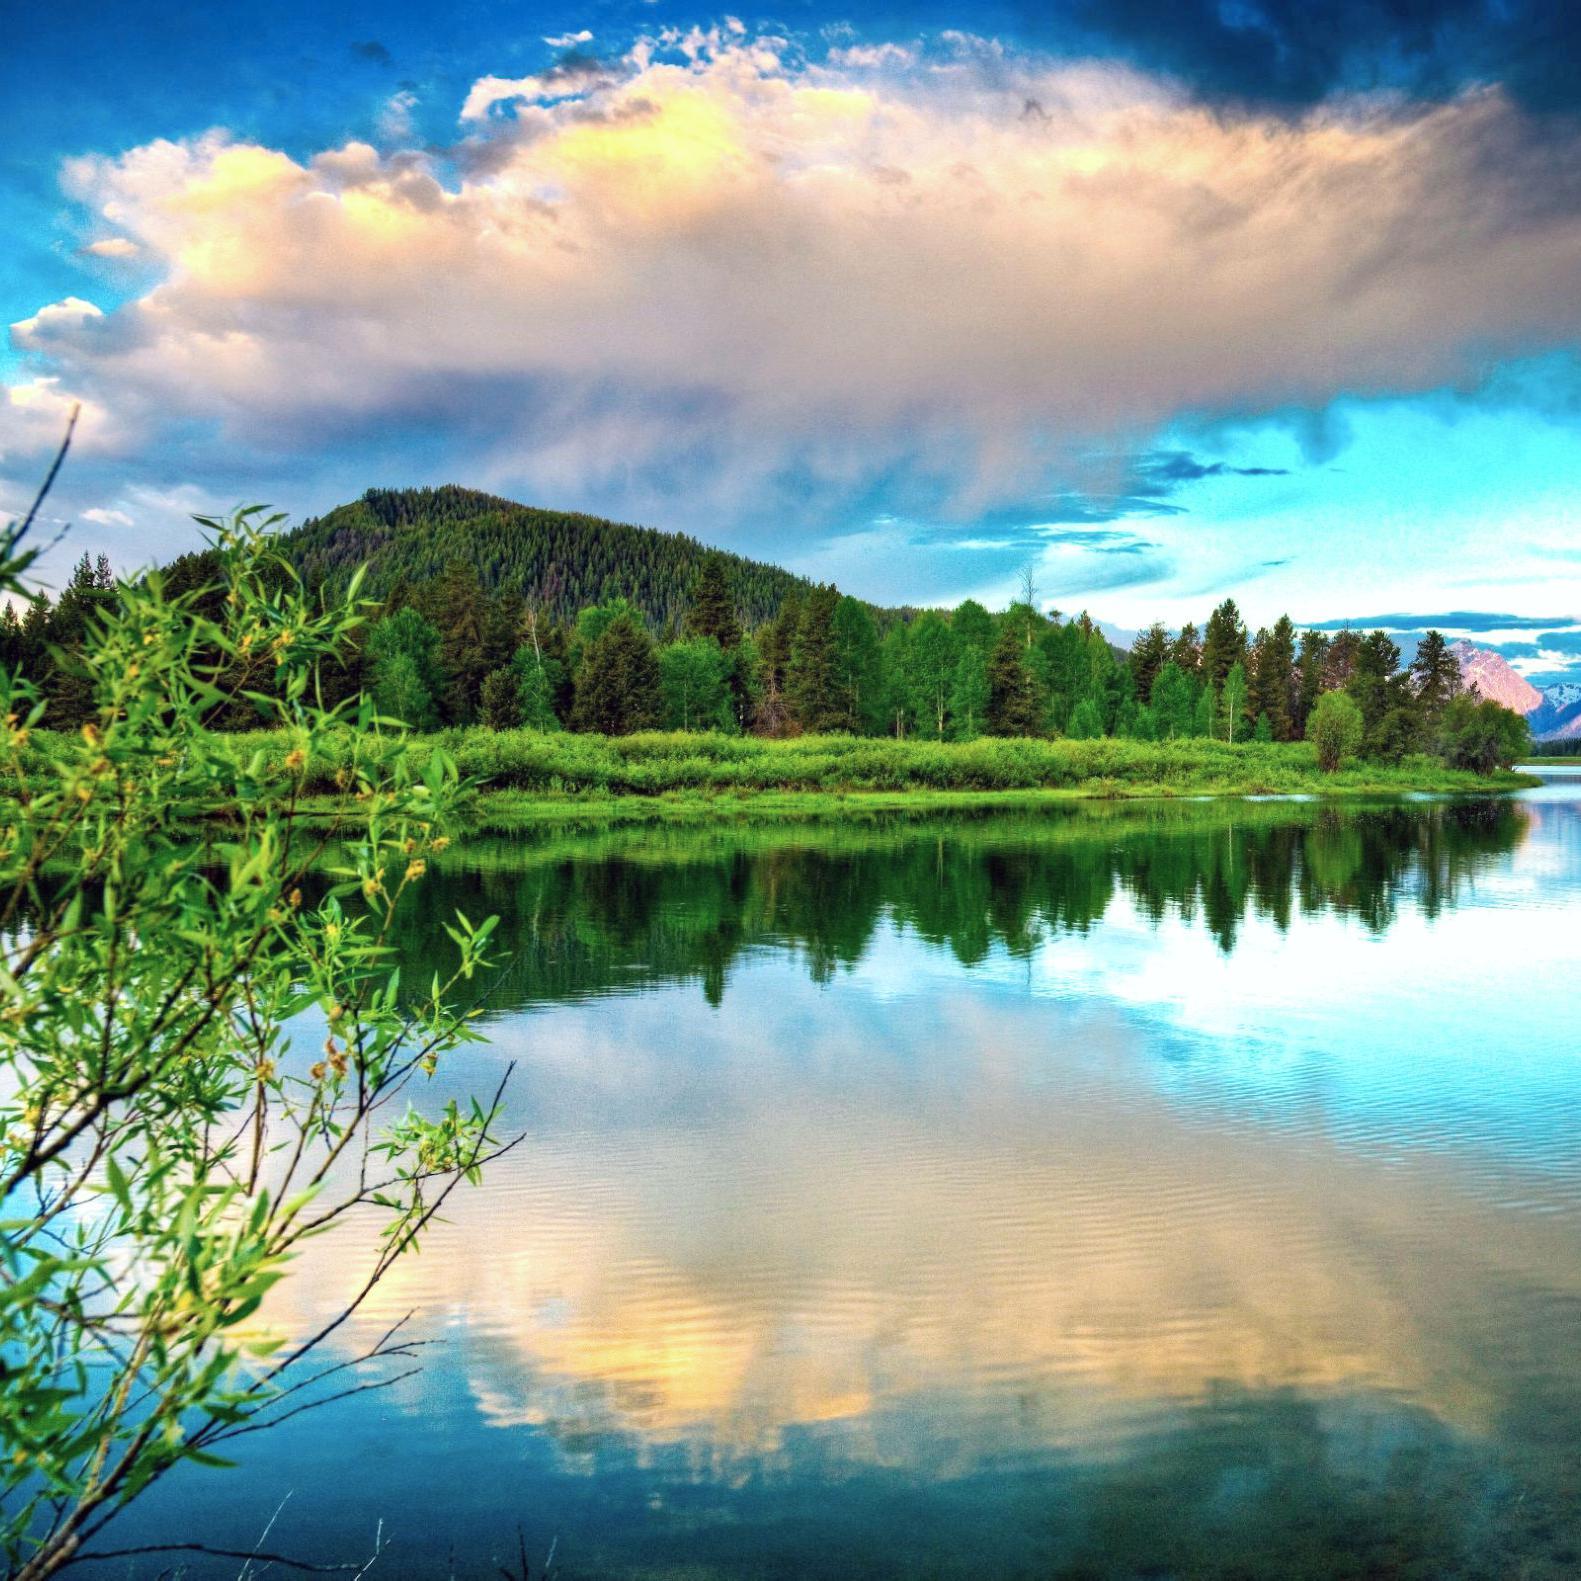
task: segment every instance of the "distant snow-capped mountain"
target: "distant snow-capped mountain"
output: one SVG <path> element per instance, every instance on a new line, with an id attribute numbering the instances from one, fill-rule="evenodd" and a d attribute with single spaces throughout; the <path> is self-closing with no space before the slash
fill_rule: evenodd
<path id="1" fill-rule="evenodd" d="M 1475 686 L 1480 695 L 1524 715 L 1531 715 L 1544 706 L 1544 694 L 1518 674 L 1501 655 L 1488 649 L 1479 648 L 1464 639 L 1454 643 L 1451 649 L 1459 664 L 1463 682 L 1468 687 Z"/>
<path id="2" fill-rule="evenodd" d="M 1542 689 L 1543 702 L 1527 717 L 1535 738 L 1541 740 L 1567 740 L 1581 738 L 1581 682 L 1567 681 L 1552 684 Z"/>

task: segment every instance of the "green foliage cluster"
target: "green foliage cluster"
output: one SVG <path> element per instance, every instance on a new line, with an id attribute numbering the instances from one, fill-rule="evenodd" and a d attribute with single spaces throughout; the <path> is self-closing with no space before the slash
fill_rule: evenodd
<path id="1" fill-rule="evenodd" d="M 305 1239 L 380 1213 L 351 1307 L 414 1245 L 452 1189 L 490 1156 L 494 1103 L 414 1104 L 440 1057 L 469 1036 L 470 1004 L 493 924 L 449 918 L 450 961 L 425 984 L 401 991 L 389 934 L 445 836 L 463 789 L 453 761 L 433 747 L 417 756 L 379 728 L 371 703 L 322 704 L 321 685 L 360 623 L 355 576 L 341 598 L 320 603 L 275 555 L 269 522 L 247 512 L 208 527 L 217 582 L 178 589 L 159 571 L 112 590 L 93 568 L 61 601 L 82 605 L 76 650 L 39 681 L 23 663 L 0 666 L 0 750 L 8 792 L 0 833 L 0 1560 L 18 1581 L 36 1581 L 92 1554 L 97 1536 L 142 1492 L 181 1463 L 222 1464 L 226 1444 L 341 1390 L 352 1375 L 310 1363 L 328 1332 L 271 1338 L 260 1307 Z M 294 743 L 281 755 L 245 749 L 213 727 L 244 704 Z M 308 764 L 333 735 L 337 762 L 313 833 L 298 818 Z M 30 564 L 24 521 L 0 544 L 0 592 L 19 593 Z M 374 1353 L 408 1354 L 397 1334 Z M 59 709 L 73 728 L 47 729 Z"/>
<path id="2" fill-rule="evenodd" d="M 216 749 L 275 764 L 300 748 L 307 755 L 301 769 L 305 791 L 333 788 L 347 754 L 401 753 L 420 767 L 430 752 L 442 753 L 467 780 L 496 791 L 654 795 L 676 792 L 994 791 L 1060 789 L 1102 794 L 1238 792 L 1280 794 L 1361 786 L 1472 789 L 1488 782 L 1427 757 L 1351 770 L 1350 778 L 1323 774 L 1313 748 L 1305 743 L 1229 743 L 1204 739 L 1144 743 L 1118 739 L 983 738 L 959 742 L 832 735 L 770 740 L 723 732 L 643 732 L 622 736 L 521 730 L 495 731 L 477 727 L 422 737 L 385 736 L 357 741 L 350 732 L 323 734 L 304 746 L 292 732 L 251 732 L 218 737 Z"/>

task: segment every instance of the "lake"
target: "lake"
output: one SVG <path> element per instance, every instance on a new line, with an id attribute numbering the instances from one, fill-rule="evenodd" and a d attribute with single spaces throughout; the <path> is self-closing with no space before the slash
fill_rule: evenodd
<path id="1" fill-rule="evenodd" d="M 564 834 L 463 842 L 425 881 L 399 948 L 424 977 L 451 909 L 502 916 L 484 1045 L 462 1051 L 438 1081 L 442 1092 L 482 1090 L 514 1059 L 506 1129 L 527 1134 L 362 1310 L 346 1354 L 408 1312 L 428 1347 L 421 1372 L 252 1438 L 236 1472 L 180 1471 L 114 1530 L 115 1546 L 180 1536 L 248 1548 L 278 1509 L 269 1546 L 326 1562 L 367 1557 L 379 1521 L 391 1543 L 370 1575 L 490 1577 L 518 1551 L 571 1577 L 1035 1576 L 1053 1578 L 1573 1577 L 1581 1567 L 1581 1050 L 1573 1028 L 1581 938 L 1581 774 L 1553 769 L 1543 789 L 1497 803 L 1113 803 L 1018 816 Z M 303 1333 L 357 1281 L 353 1243 L 314 1242 L 274 1318 Z M 157 1575 L 169 1556 L 98 1567 L 97 1574 Z"/>

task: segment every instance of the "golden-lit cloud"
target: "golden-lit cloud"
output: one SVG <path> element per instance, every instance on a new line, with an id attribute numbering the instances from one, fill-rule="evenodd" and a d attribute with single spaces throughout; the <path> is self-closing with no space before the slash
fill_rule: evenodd
<path id="1" fill-rule="evenodd" d="M 460 108 L 460 142 L 443 150 L 350 143 L 303 160 L 218 133 L 69 163 L 67 188 L 118 234 L 100 256 L 140 256 L 163 274 L 147 292 L 92 323 L 74 301 L 44 308 L 17 331 L 64 391 L 90 395 L 127 435 L 190 419 L 218 424 L 230 440 L 274 443 L 397 422 L 487 430 L 480 448 L 511 456 L 545 488 L 636 471 L 711 445 L 720 488 L 743 493 L 789 466 L 854 488 L 874 469 L 926 454 L 966 506 L 1044 481 L 1052 459 L 1150 432 L 1179 413 L 1257 413 L 1357 392 L 1413 390 L 1474 376 L 1487 358 L 1554 344 L 1581 329 L 1581 215 L 1544 197 L 1553 151 L 1529 152 L 1521 112 L 1492 88 L 1428 108 L 1377 102 L 1330 103 L 1294 121 L 1208 110 L 1135 71 L 1023 59 L 966 38 L 930 55 L 902 46 L 837 49 L 820 62 L 734 28 L 643 43 L 615 64 L 576 57 L 536 77 L 479 79 Z"/>

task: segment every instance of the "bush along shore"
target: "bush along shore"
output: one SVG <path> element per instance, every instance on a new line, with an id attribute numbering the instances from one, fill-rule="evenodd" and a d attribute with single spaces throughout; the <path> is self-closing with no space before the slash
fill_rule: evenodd
<path id="1" fill-rule="evenodd" d="M 1394 764 L 1348 758 L 1333 770 L 1325 770 L 1312 743 L 1225 742 L 1199 738 L 1162 742 L 1097 739 L 991 738 L 946 742 L 825 735 L 773 740 L 721 733 L 647 732 L 614 736 L 472 727 L 419 735 L 346 729 L 308 735 L 287 729 L 216 734 L 213 745 L 308 807 L 341 789 L 351 777 L 400 756 L 419 774 L 436 754 L 475 787 L 491 821 L 610 809 L 614 803 L 663 800 L 671 811 L 809 811 L 834 798 L 936 805 L 1047 798 L 1156 796 L 1474 794 L 1513 790 L 1536 782 L 1502 769 L 1483 774 L 1447 767 L 1439 758 L 1413 754 Z"/>

